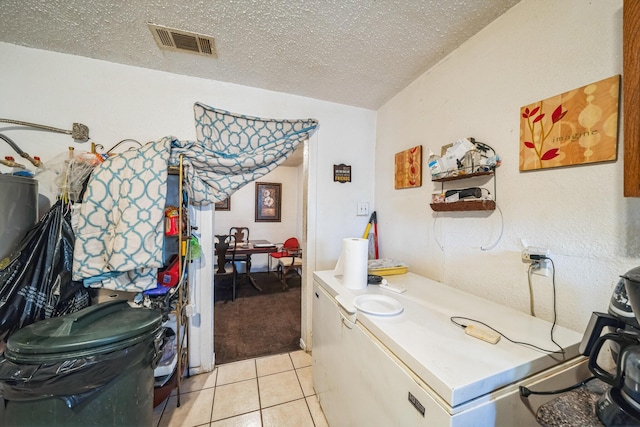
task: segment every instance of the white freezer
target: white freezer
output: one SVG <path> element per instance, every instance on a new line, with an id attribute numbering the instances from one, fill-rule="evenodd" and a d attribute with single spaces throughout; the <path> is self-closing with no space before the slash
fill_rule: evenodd
<path id="1" fill-rule="evenodd" d="M 519 426 L 535 425 L 535 411 L 539 405 L 556 396 L 520 398 L 518 391 L 519 384 L 537 390 L 557 389 L 571 385 L 589 376 L 585 358 L 577 354 L 582 334 L 561 327 L 555 326 L 554 338 L 565 350 L 564 360 L 560 357 L 514 344 L 503 338 L 495 345 L 471 337 L 450 321 L 450 316 L 461 316 L 483 321 L 514 340 L 527 342 L 549 350 L 557 349 L 550 340 L 551 323 L 411 273 L 387 277 L 392 285 L 408 289 L 405 293 L 397 294 L 371 286 L 361 291 L 349 290 L 342 286 L 341 277 L 334 277 L 333 271 L 314 272 L 313 335 L 313 376 L 315 389 L 330 426 L 359 426 L 420 425 L 445 426 L 512 425 L 517 422 Z M 383 295 L 393 298 L 403 308 L 399 315 L 385 316 L 366 314 L 355 309 L 353 300 L 362 295 Z"/>

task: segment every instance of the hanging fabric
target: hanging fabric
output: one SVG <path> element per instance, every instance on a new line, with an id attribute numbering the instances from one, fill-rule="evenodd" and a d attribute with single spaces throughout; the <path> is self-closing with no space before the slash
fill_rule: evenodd
<path id="1" fill-rule="evenodd" d="M 238 115 L 197 103 L 194 107 L 196 125 L 197 141 L 182 141 L 170 136 L 109 158 L 95 169 L 88 184 L 78 223 L 73 266 L 73 280 L 83 280 L 85 285 L 134 292 L 139 292 L 156 287 L 157 270 L 163 264 L 163 231 L 168 165 L 177 165 L 182 154 L 190 202 L 194 205 L 207 205 L 223 200 L 248 183 L 265 175 L 282 163 L 318 125 L 317 120 L 278 120 Z"/>
<path id="2" fill-rule="evenodd" d="M 265 175 L 284 162 L 318 125 L 315 119 L 295 120 L 280 120 L 241 115 L 218 109 L 196 102 L 194 109 L 197 142 L 174 140 L 171 152 L 171 164 L 176 165 L 181 153 L 184 157 L 185 171 L 191 202 L 196 205 L 213 203 L 224 200 L 244 185 Z"/>
<path id="3" fill-rule="evenodd" d="M 172 138 L 164 138 L 159 141 L 149 143 L 138 149 L 130 150 L 109 158 L 96 167 L 89 181 L 78 219 L 73 264 L 73 280 L 84 280 L 85 286 L 103 287 L 114 290 L 142 291 L 156 286 L 156 271 L 163 263 L 163 226 L 167 179 L 167 164 Z"/>

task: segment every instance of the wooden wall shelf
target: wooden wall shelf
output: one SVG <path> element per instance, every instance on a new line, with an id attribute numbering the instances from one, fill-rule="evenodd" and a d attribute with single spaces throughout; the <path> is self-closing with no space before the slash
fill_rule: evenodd
<path id="1" fill-rule="evenodd" d="M 431 203 L 430 205 L 433 211 L 441 212 L 464 211 L 481 211 L 495 210 L 496 206 L 495 197 L 496 188 L 495 175 L 495 166 L 491 170 L 480 172 L 458 174 L 454 176 L 448 176 L 440 178 L 432 178 L 432 182 L 438 182 L 442 183 L 442 191 L 444 194 L 444 182 L 454 181 L 473 178 L 476 177 L 492 177 L 494 180 L 494 199 L 468 200 L 470 199 L 455 201 L 457 202 Z"/>
<path id="2" fill-rule="evenodd" d="M 495 210 L 496 204 L 494 200 L 467 200 L 465 201 L 461 201 L 446 203 L 430 203 L 432 210 L 439 212 L 444 211 L 467 211 L 490 210 Z"/>
<path id="3" fill-rule="evenodd" d="M 491 176 L 495 174 L 494 170 L 483 172 L 479 172 L 467 174 L 461 174 L 453 176 L 449 176 L 441 178 L 433 178 L 432 181 L 435 182 L 443 182 L 459 180 L 463 179 L 467 179 L 480 176 Z"/>

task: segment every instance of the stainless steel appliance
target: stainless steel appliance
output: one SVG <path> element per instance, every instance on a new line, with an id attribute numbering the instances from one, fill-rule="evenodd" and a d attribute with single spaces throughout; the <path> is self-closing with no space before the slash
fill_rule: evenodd
<path id="1" fill-rule="evenodd" d="M 623 275 L 614 292 L 608 314 L 594 313 L 584 335 L 580 350 L 585 355 L 589 355 L 589 368 L 596 377 L 611 385 L 611 389 L 599 399 L 596 405 L 596 412 L 601 421 L 607 426 L 621 426 L 640 425 L 640 329 L 638 329 L 638 313 L 640 313 L 640 267 L 636 267 Z M 610 348 L 612 359 L 603 357 L 605 348 Z M 614 328 L 612 332 L 601 334 L 605 328 Z"/>
<path id="2" fill-rule="evenodd" d="M 38 181 L 32 178 L 4 174 L 0 174 L 0 260 L 9 255 L 21 239 L 32 226 L 37 222 L 38 216 Z"/>

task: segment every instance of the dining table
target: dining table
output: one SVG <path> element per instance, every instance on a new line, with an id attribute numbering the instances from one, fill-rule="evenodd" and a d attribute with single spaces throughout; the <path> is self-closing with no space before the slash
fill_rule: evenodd
<path id="1" fill-rule="evenodd" d="M 267 240 L 259 240 L 251 240 L 247 243 L 239 243 L 228 249 L 228 252 L 235 251 L 235 255 L 246 255 L 246 269 L 245 273 L 246 277 L 254 288 L 259 291 L 263 291 L 256 282 L 255 278 L 251 274 L 251 256 L 257 254 L 267 254 L 279 251 L 278 250 L 277 246 L 273 243 Z"/>

